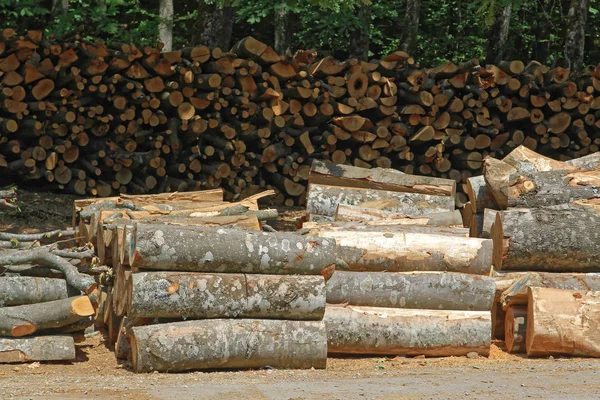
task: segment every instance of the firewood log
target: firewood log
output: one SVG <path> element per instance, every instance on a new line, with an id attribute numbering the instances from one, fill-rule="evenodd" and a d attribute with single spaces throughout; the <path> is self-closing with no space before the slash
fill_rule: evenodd
<path id="1" fill-rule="evenodd" d="M 600 152 L 596 152 L 586 156 L 566 161 L 567 164 L 574 166 L 582 170 L 592 170 L 600 168 Z"/>
<path id="2" fill-rule="evenodd" d="M 19 338 L 0 338 L 0 363 L 19 363 L 35 361 L 67 361 L 74 360 L 76 356 L 75 345 L 72 335 L 52 335 L 50 336 L 39 336 Z"/>
<path id="3" fill-rule="evenodd" d="M 64 279 L 46 278 L 40 278 L 25 276 L 18 276 L 10 277 L 4 276 L 0 278 L 0 307 L 16 306 L 26 304 L 32 304 L 63 299 L 80 294 L 80 292 L 68 286 Z"/>
<path id="4" fill-rule="evenodd" d="M 343 204 L 339 204 L 336 211 L 334 218 L 337 221 L 378 221 L 396 224 L 402 224 L 415 225 L 420 224 L 436 226 L 462 226 L 463 223 L 461 213 L 457 210 L 427 214 L 415 217 L 401 213 L 370 208 Z"/>

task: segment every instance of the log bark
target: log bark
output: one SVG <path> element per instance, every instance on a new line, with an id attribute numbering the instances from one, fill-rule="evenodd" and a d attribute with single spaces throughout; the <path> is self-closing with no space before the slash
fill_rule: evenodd
<path id="1" fill-rule="evenodd" d="M 16 276 L 12 277 L 2 276 L 0 279 L 0 307 L 16 306 L 20 305 L 40 303 L 62 299 L 81 294 L 76 289 L 69 287 L 64 279 L 30 277 L 26 276 Z"/>
<path id="2" fill-rule="evenodd" d="M 491 231 L 492 227 L 495 222 L 498 210 L 485 209 L 483 213 L 483 221 L 481 231 L 479 235 L 480 238 L 491 238 Z"/>
<path id="3" fill-rule="evenodd" d="M 314 224 L 309 228 L 304 228 L 308 236 L 323 237 L 329 237 L 331 231 L 335 235 L 343 235 L 359 237 L 377 237 L 394 238 L 397 234 L 408 233 L 415 233 L 462 237 L 469 237 L 469 229 L 455 226 L 451 227 L 442 227 L 426 225 L 417 225 L 399 224 L 385 225 L 381 224 L 375 225 L 369 225 L 351 222 L 343 224 L 339 223 L 335 224 Z"/>
<path id="4" fill-rule="evenodd" d="M 546 157 L 531 150 L 524 146 L 519 146 L 505 157 L 502 161 L 516 168 L 519 173 L 528 173 L 558 170 L 567 170 L 574 171 L 578 168 L 563 162 Z"/>
<path id="5" fill-rule="evenodd" d="M 526 350 L 528 356 L 569 355 L 573 356 L 600 357 L 600 291 L 578 291 L 544 288 L 529 288 L 526 339 Z"/>
<path id="6" fill-rule="evenodd" d="M 567 14 L 568 22 L 563 54 L 568 64 L 567 67 L 574 71 L 578 72 L 582 70 L 584 65 L 585 31 L 589 7 L 589 0 L 575 0 L 570 2 L 570 6 Z"/>
<path id="7" fill-rule="evenodd" d="M 527 311 L 527 306 L 511 306 L 506 310 L 505 321 L 505 342 L 506 348 L 509 353 L 525 353 L 526 349 Z"/>
<path id="8" fill-rule="evenodd" d="M 404 19 L 404 27 L 400 41 L 400 49 L 411 54 L 415 54 L 417 47 L 417 41 L 419 25 L 420 16 L 421 0 L 409 0 L 406 4 Z"/>
<path id="9" fill-rule="evenodd" d="M 390 211 L 401 213 L 411 216 L 420 216 L 439 212 L 454 211 L 454 198 L 449 196 L 428 195 L 417 193 L 404 193 L 378 190 L 341 187 L 311 184 L 309 190 L 307 198 L 307 213 L 333 217 L 339 204 L 350 205 L 360 205 L 367 202 L 386 200 L 388 205 L 384 209 Z"/>
<path id="10" fill-rule="evenodd" d="M 420 310 L 348 306 L 327 306 L 324 321 L 327 327 L 328 352 L 332 354 L 368 354 L 426 356 L 434 357 L 453 356 L 464 356 L 471 352 L 476 352 L 484 356 L 488 356 L 491 339 L 491 318 L 489 312 L 477 311 L 454 311 Z"/>
<path id="11" fill-rule="evenodd" d="M 480 174 L 480 176 L 468 178 L 465 191 L 469 199 L 470 205 L 474 214 L 483 212 L 487 208 L 493 209 L 498 207 L 492 192 L 487 185 L 484 176 Z"/>
<path id="12" fill-rule="evenodd" d="M 129 258 L 131 266 L 145 269 L 190 271 L 197 272 L 228 272 L 311 275 L 327 274 L 335 263 L 334 249 L 335 241 L 330 239 L 308 238 L 290 233 L 270 233 L 247 231 L 229 228 L 210 228 L 155 225 L 138 225 L 134 234 L 132 251 Z"/>
<path id="13" fill-rule="evenodd" d="M 510 22 L 512 10 L 512 3 L 507 3 L 499 8 L 496 14 L 494 23 L 490 29 L 487 49 L 486 62 L 489 64 L 499 64 L 504 58 L 506 54 L 506 43 L 508 38 Z"/>
<path id="14" fill-rule="evenodd" d="M 65 361 L 74 360 L 76 356 L 74 338 L 69 335 L 53 335 L 49 336 L 39 336 L 23 338 L 0 338 L 0 363 L 21 363 L 35 361 Z"/>
<path id="15" fill-rule="evenodd" d="M 599 169 L 600 165 L 600 151 L 588 155 L 583 157 L 578 158 L 566 161 L 567 164 L 574 166 L 584 171 Z"/>
<path id="16" fill-rule="evenodd" d="M 343 204 L 339 204 L 337 208 L 334 219 L 341 222 L 362 221 L 380 222 L 383 224 L 395 224 L 445 226 L 462 226 L 463 222 L 461 214 L 459 210 L 450 211 L 428 214 L 417 217 L 411 217 L 406 214 L 357 206 Z"/>
<path id="17" fill-rule="evenodd" d="M 79 296 L 42 303 L 0 308 L 0 335 L 17 337 L 22 336 L 29 335 L 39 330 L 45 329 L 58 328 L 72 324 L 80 320 L 95 314 L 94 307 L 87 296 Z"/>
<path id="18" fill-rule="evenodd" d="M 178 272 L 142 272 L 133 274 L 127 289 L 128 304 L 127 316 L 131 318 L 173 318 L 196 319 L 219 318 L 253 318 L 307 320 L 321 320 L 325 309 L 325 282 L 322 276 L 288 276 L 266 275 L 183 273 Z"/>
<path id="19" fill-rule="evenodd" d="M 498 212 L 492 229 L 491 236 L 494 242 L 494 267 L 501 270 L 525 270 L 555 272 L 589 272 L 600 271 L 600 261 L 597 256 L 600 252 L 600 237 L 593 233 L 600 222 L 600 215 L 596 214 L 593 209 L 566 204 L 561 206 L 549 207 L 541 209 L 515 209 Z"/>
<path id="20" fill-rule="evenodd" d="M 327 283 L 327 303 L 377 307 L 420 309 L 482 311 L 490 311 L 495 293 L 495 282 L 493 278 L 466 274 L 439 272 L 407 273 L 381 272 L 356 272 L 336 271 Z"/>
<path id="21" fill-rule="evenodd" d="M 159 31 L 159 40 L 164 44 L 163 51 L 165 52 L 169 52 L 172 50 L 173 34 L 173 13 L 174 11 L 173 0 L 159 0 L 159 14 L 160 18 Z"/>
<path id="22" fill-rule="evenodd" d="M 224 369 L 261 368 L 267 366 L 274 368 L 325 368 L 327 353 L 327 335 L 324 323 L 315 321 L 296 321 L 233 319 L 191 321 L 136 327 L 132 328 L 131 343 L 133 368 L 136 372 L 165 371 L 174 372 L 195 369 Z"/>

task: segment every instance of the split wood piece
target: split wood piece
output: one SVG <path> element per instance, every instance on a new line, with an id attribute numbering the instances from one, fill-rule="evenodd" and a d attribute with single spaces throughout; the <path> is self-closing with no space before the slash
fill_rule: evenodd
<path id="1" fill-rule="evenodd" d="M 594 273 L 580 274 L 533 272 L 529 272 L 517 280 L 501 294 L 500 300 L 505 308 L 514 305 L 526 305 L 528 298 L 527 289 L 530 287 L 536 287 L 560 289 L 575 290 L 600 291 L 600 273 Z"/>
<path id="2" fill-rule="evenodd" d="M 82 319 L 95 314 L 94 308 L 90 300 L 87 296 L 80 296 L 40 303 L 0 308 L 0 335 L 17 337 L 29 335 L 39 330 L 61 327 L 75 323 Z"/>
<path id="3" fill-rule="evenodd" d="M 69 335 L 51 335 L 49 336 L 39 336 L 23 338 L 0 338 L 0 363 L 21 363 L 35 361 L 68 361 L 76 359 L 75 345 L 73 337 Z"/>
<path id="4" fill-rule="evenodd" d="M 401 233 L 417 233 L 443 235 L 461 237 L 469 237 L 469 229 L 461 227 L 442 227 L 426 225 L 417 225 L 399 224 L 385 225 L 381 224 L 375 225 L 369 225 L 353 222 L 341 224 L 339 221 L 336 225 L 332 224 L 312 224 L 312 228 L 304 228 L 307 235 L 319 237 L 328 237 L 328 232 L 345 232 L 349 234 L 354 234 L 358 236 L 369 237 L 394 237 L 394 234 Z"/>
<path id="5" fill-rule="evenodd" d="M 309 177 L 309 184 L 313 184 L 381 190 L 414 193 L 443 196 L 454 196 L 456 192 L 456 183 L 454 180 L 405 174 L 399 171 L 389 168 L 375 168 L 369 169 L 330 163 L 317 160 L 313 160 Z"/>
<path id="6" fill-rule="evenodd" d="M 382 271 L 399 272 L 422 271 L 443 271 L 467 273 L 477 275 L 490 275 L 492 264 L 493 242 L 489 239 L 468 238 L 412 233 L 395 234 L 393 238 L 379 237 L 357 237 L 354 233 L 346 234 L 333 232 L 327 235 L 335 239 L 338 245 L 338 257 L 345 262 L 348 266 L 337 266 L 341 269 L 348 269 L 352 271 Z"/>
<path id="7" fill-rule="evenodd" d="M 141 272 L 132 274 L 127 289 L 128 306 L 127 313 L 128 317 L 201 319 L 214 318 L 253 318 L 307 320 L 321 320 L 325 309 L 325 280 L 320 276 L 249 275 L 243 274 L 212 274 L 169 272 Z"/>
<path id="8" fill-rule="evenodd" d="M 496 203 L 495 198 L 486 183 L 484 176 L 480 174 L 480 176 L 468 178 L 466 184 L 466 193 L 469 199 L 470 205 L 473 213 L 481 213 L 484 209 L 489 208 L 493 209 L 499 207 Z"/>
<path id="9" fill-rule="evenodd" d="M 600 271 L 600 236 L 595 234 L 600 223 L 600 216 L 594 210 L 574 205 L 564 205 L 539 209 L 513 209 L 499 212 L 496 216 L 496 220 L 492 228 L 491 235 L 494 242 L 494 267 L 500 270 L 524 270 L 554 272 L 589 272 Z"/>
<path id="10" fill-rule="evenodd" d="M 261 225 L 256 215 L 252 214 L 244 215 L 225 216 L 203 217 L 198 217 L 189 215 L 175 214 L 176 215 L 162 216 L 153 216 L 135 220 L 138 223 L 174 225 L 183 226 L 196 226 L 219 227 L 234 226 L 258 231 L 262 230 Z"/>
<path id="11" fill-rule="evenodd" d="M 228 228 L 221 228 L 156 225 L 137 225 L 133 236 L 129 259 L 132 266 L 144 269 L 203 272 L 232 272 L 281 274 L 322 275 L 329 278 L 337 261 L 334 254 L 335 240 L 305 237 L 291 233 L 272 233 L 258 232 Z"/>
<path id="12" fill-rule="evenodd" d="M 526 341 L 527 319 L 527 306 L 510 306 L 506 311 L 504 328 L 505 326 L 505 335 L 504 333 L 506 349 L 510 353 L 526 353 Z"/>
<path id="13" fill-rule="evenodd" d="M 571 172 L 554 170 L 530 173 L 516 173 L 510 175 L 508 190 L 508 207 L 535 208 L 569 203 L 578 200 L 586 200 L 600 198 L 600 170 L 582 171 Z"/>
<path id="14" fill-rule="evenodd" d="M 56 300 L 63 299 L 80 294 L 80 292 L 68 286 L 65 279 L 43 278 L 24 276 L 16 276 L 12 277 L 4 276 L 0 276 L 0 307 L 14 306 L 39 303 Z"/>
<path id="15" fill-rule="evenodd" d="M 456 311 L 424 310 L 347 306 L 327 306 L 324 321 L 327 327 L 328 352 L 332 354 L 364 354 L 399 355 L 439 357 L 452 356 L 464 356 L 473 351 L 485 357 L 489 355 L 491 340 L 491 319 L 490 312 L 478 311 Z"/>
<path id="16" fill-rule="evenodd" d="M 496 220 L 496 216 L 498 212 L 498 210 L 485 209 L 483 213 L 483 221 L 481 231 L 479 234 L 479 238 L 491 238 L 491 229 Z"/>
<path id="17" fill-rule="evenodd" d="M 495 300 L 500 301 L 502 294 L 512 286 L 516 282 L 529 274 L 529 272 L 510 272 L 496 271 L 493 272 L 493 276 L 496 282 L 496 287 Z"/>
<path id="18" fill-rule="evenodd" d="M 586 156 L 566 161 L 567 164 L 574 166 L 584 171 L 598 169 L 600 166 L 600 151 Z"/>
<path id="19" fill-rule="evenodd" d="M 519 146 L 501 160 L 517 169 L 521 173 L 527 173 L 557 170 L 567 170 L 574 171 L 578 169 L 576 166 L 569 165 L 569 164 L 546 157 L 531 150 L 524 146 Z"/>
<path id="20" fill-rule="evenodd" d="M 271 367 L 300 369 L 325 368 L 327 355 L 327 334 L 324 322 L 309 321 L 256 320 L 252 319 L 216 319 L 180 322 L 136 327 L 132 327 L 131 344 L 133 370 L 137 372 L 164 371 L 175 372 L 196 369 L 238 369 Z"/>
<path id="21" fill-rule="evenodd" d="M 368 207 L 362 203 L 385 200 L 390 204 L 382 209 L 412 216 L 419 216 L 441 212 L 454 211 L 455 202 L 454 197 L 446 196 L 429 195 L 417 193 L 406 193 L 367 189 L 351 188 L 311 184 L 308 194 L 306 202 L 307 213 L 332 217 L 335 215 L 338 205 L 342 204 L 347 205 L 360 205 Z"/>
<path id="22" fill-rule="evenodd" d="M 360 206 L 355 206 L 343 204 L 339 204 L 334 217 L 336 221 L 379 221 L 383 223 L 417 225 L 417 224 L 437 226 L 462 226 L 463 222 L 462 217 L 459 210 L 450 211 L 428 214 L 417 217 L 411 217 L 405 214 Z"/>
<path id="23" fill-rule="evenodd" d="M 73 265 L 59 256 L 52 253 L 50 248 L 46 247 L 39 247 L 29 250 L 11 251 L 0 254 L 0 266 L 8 270 L 17 269 L 20 265 L 27 264 L 35 264 L 60 271 L 64 274 L 65 279 L 70 286 L 87 294 L 91 293 L 95 288 L 97 284 L 93 277 L 79 273 L 78 269 Z"/>
<path id="24" fill-rule="evenodd" d="M 490 192 L 500 210 L 505 210 L 508 206 L 508 184 L 511 174 L 517 172 L 517 169 L 511 165 L 503 161 L 495 159 L 491 157 L 487 157 L 484 159 L 483 172 L 484 178 L 488 192 Z"/>
<path id="25" fill-rule="evenodd" d="M 545 288 L 528 288 L 528 304 L 526 338 L 526 350 L 528 356 L 538 356 L 563 355 L 593 357 L 600 357 L 600 339 L 598 335 L 600 331 L 600 291 L 581 291 Z"/>
<path id="26" fill-rule="evenodd" d="M 277 209 L 250 210 L 248 206 L 241 205 L 225 208 L 219 211 L 200 211 L 196 210 L 190 213 L 188 217 L 195 218 L 199 218 L 218 217 L 226 221 L 226 217 L 241 217 L 255 218 L 261 221 L 271 219 L 276 219 L 279 215 Z M 243 211 L 239 211 L 239 209 L 243 209 Z"/>
<path id="27" fill-rule="evenodd" d="M 348 272 L 337 270 L 327 284 L 327 303 L 334 304 L 346 304 L 360 306 L 419 309 L 452 310 L 483 311 L 490 311 L 493 303 L 495 292 L 495 283 L 494 278 L 456 273 L 437 272 L 407 273 L 381 272 Z"/>

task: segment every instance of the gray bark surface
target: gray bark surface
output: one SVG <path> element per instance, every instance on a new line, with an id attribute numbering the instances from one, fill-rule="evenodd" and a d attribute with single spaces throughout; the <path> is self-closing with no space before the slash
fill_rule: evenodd
<path id="1" fill-rule="evenodd" d="M 568 164 L 576 167 L 584 171 L 598 169 L 600 166 L 600 151 L 579 158 L 570 160 L 565 162 Z"/>
<path id="2" fill-rule="evenodd" d="M 472 177 L 467 179 L 467 193 L 473 213 L 481 213 L 487 208 L 498 208 L 494 197 L 486 184 L 485 179 L 483 175 L 478 175 L 480 176 Z"/>
<path id="3" fill-rule="evenodd" d="M 288 8 L 284 6 L 282 6 L 275 10 L 274 21 L 275 32 L 274 33 L 274 51 L 281 55 L 285 54 L 290 51 L 291 45 L 291 39 L 292 35 L 290 23 L 290 12 Z"/>
<path id="4" fill-rule="evenodd" d="M 512 173 L 518 172 L 516 168 L 506 162 L 489 157 L 484 158 L 483 173 L 485 182 L 488 190 L 494 198 L 499 209 L 506 209 L 508 206 L 508 183 L 511 172 Z"/>
<path id="5" fill-rule="evenodd" d="M 371 15 L 371 5 L 360 3 L 357 7 L 356 16 L 360 25 L 356 28 L 355 28 L 351 35 L 349 52 L 351 58 L 357 58 L 364 61 L 369 60 L 370 35 Z"/>
<path id="6" fill-rule="evenodd" d="M 335 240 L 307 237 L 291 233 L 270 233 L 250 231 L 228 228 L 210 228 L 158 225 L 138 225 L 136 234 L 133 240 L 134 256 L 130 258 L 131 265 L 139 268 L 158 270 L 174 270 L 200 272 L 227 272 L 317 275 L 335 263 Z"/>
<path id="7" fill-rule="evenodd" d="M 421 355 L 437 357 L 448 356 L 461 356 L 473 352 L 488 356 L 491 339 L 491 312 L 473 311 L 408 310 L 370 307 L 338 306 L 327 306 L 324 321 L 327 327 L 328 353 L 378 354 L 391 355 Z"/>
<path id="8" fill-rule="evenodd" d="M 159 14 L 160 18 L 159 31 L 159 40 L 164 44 L 163 51 L 168 52 L 172 50 L 173 34 L 173 12 L 174 14 L 173 0 L 159 0 Z"/>
<path id="9" fill-rule="evenodd" d="M 564 49 L 563 55 L 568 63 L 568 68 L 579 74 L 583 67 L 584 61 L 585 39 L 585 30 L 589 7 L 589 0 L 571 0 L 569 10 L 567 15 L 568 21 Z"/>
<path id="10" fill-rule="evenodd" d="M 364 225 L 357 222 L 346 222 L 345 225 L 337 225 L 341 223 L 336 223 L 336 226 L 320 226 L 308 228 L 308 236 L 327 237 L 327 232 L 340 232 L 355 233 L 358 235 L 367 235 L 372 234 L 372 236 L 384 235 L 386 237 L 392 237 L 397 233 L 418 233 L 464 237 L 469 237 L 469 229 L 455 226 L 450 227 L 446 226 L 418 225 L 409 225 L 405 224 L 391 225 Z"/>
<path id="11" fill-rule="evenodd" d="M 305 320 L 321 320 L 325 309 L 325 279 L 320 276 L 291 276 L 271 275 L 211 274 L 168 272 L 142 272 L 133 274 L 128 289 L 129 304 L 127 314 L 129 318 L 150 317 L 196 319 L 219 318 L 255 318 Z"/>
<path id="12" fill-rule="evenodd" d="M 490 311 L 493 303 L 495 292 L 495 279 L 488 277 L 456 273 L 436 272 L 427 273 L 357 272 L 336 271 L 327 283 L 327 303 L 334 304 L 346 303 L 351 305 L 396 308 L 423 309 Z"/>
<path id="13" fill-rule="evenodd" d="M 235 11 L 235 7 L 221 7 L 215 4 L 206 4 L 203 0 L 200 4 L 199 15 L 197 23 L 199 25 L 197 28 L 198 33 L 194 38 L 194 43 L 205 45 L 211 48 L 217 47 L 225 51 L 229 50 L 231 46 L 231 40 Z"/>
<path id="14" fill-rule="evenodd" d="M 354 221 L 358 222 L 373 221 L 383 224 L 387 221 L 391 225 L 399 224 L 440 226 L 463 226 L 463 220 L 460 210 L 448 211 L 423 215 L 419 217 L 411 217 L 401 213 L 349 205 L 338 205 L 335 216 L 335 221 L 341 223 Z"/>
<path id="15" fill-rule="evenodd" d="M 417 47 L 417 41 L 419 25 L 420 16 L 421 0 L 407 0 L 401 41 L 400 42 L 400 48 L 410 54 L 415 54 Z"/>
<path id="16" fill-rule="evenodd" d="M 174 323 L 133 327 L 131 339 L 133 368 L 136 372 L 165 371 L 175 372 L 197 369 L 225 369 L 258 368 L 269 366 L 273 368 L 325 368 L 327 355 L 327 335 L 324 322 L 318 321 L 294 321 L 237 319 L 216 319 L 179 322 Z"/>
<path id="17" fill-rule="evenodd" d="M 0 307 L 15 306 L 19 305 L 39 303 L 62 299 L 81 294 L 76 289 L 69 287 L 64 279 L 47 278 L 43 278 L 23 276 L 15 276 L 11 277 L 5 276 L 0 276 Z"/>
<path id="18" fill-rule="evenodd" d="M 76 356 L 74 340 L 72 336 L 68 335 L 53 335 L 51 336 L 39 336 L 23 338 L 0 338 L 0 363 L 20 363 L 32 361 L 61 361 L 74 360 Z"/>
<path id="19" fill-rule="evenodd" d="M 491 230 L 496 218 L 496 214 L 497 214 L 499 210 L 485 209 L 483 213 L 483 221 L 481 229 L 480 238 L 491 238 Z"/>
<path id="20" fill-rule="evenodd" d="M 486 62 L 492 64 L 499 64 L 507 54 L 506 44 L 509 32 L 510 21 L 512 10 L 512 3 L 508 2 L 507 4 L 502 6 L 497 13 L 496 19 L 490 30 L 490 34 L 488 40 L 488 45 L 487 49 Z"/>

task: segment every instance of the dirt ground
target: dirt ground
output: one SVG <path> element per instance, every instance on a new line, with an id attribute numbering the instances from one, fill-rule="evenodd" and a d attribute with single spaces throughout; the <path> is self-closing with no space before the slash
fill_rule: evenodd
<path id="1" fill-rule="evenodd" d="M 503 342 L 495 342 L 489 358 L 450 357 L 446 358 L 329 358 L 326 370 L 284 371 L 267 369 L 241 372 L 197 372 L 170 374 L 134 374 L 127 363 L 116 360 L 111 348 L 107 346 L 100 332 L 77 345 L 77 360 L 69 363 L 36 363 L 12 365 L 0 365 L 0 399 L 232 399 L 241 400 L 284 399 L 288 400 L 315 399 L 465 399 L 525 399 L 600 399 L 600 360 L 575 358 L 532 359 L 503 352 Z M 43 231 L 67 227 L 71 224 L 72 202 L 75 196 L 20 190 L 21 211 L 0 211 L 0 231 L 25 232 Z M 298 210 L 282 210 L 282 218 L 271 226 L 278 230 L 291 230 L 302 212 Z"/>

